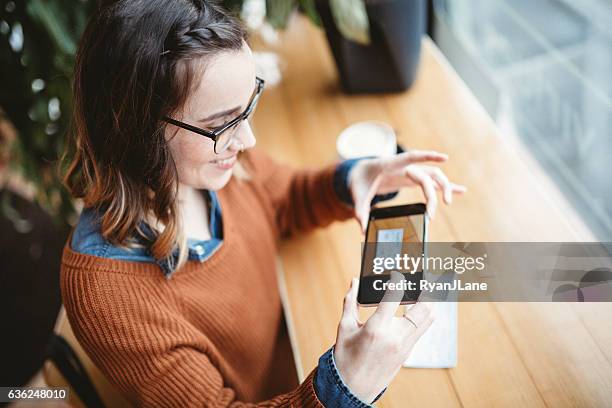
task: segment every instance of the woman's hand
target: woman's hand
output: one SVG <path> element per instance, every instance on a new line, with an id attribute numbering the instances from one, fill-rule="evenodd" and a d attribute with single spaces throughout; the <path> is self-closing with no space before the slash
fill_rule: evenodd
<path id="1" fill-rule="evenodd" d="M 449 157 L 445 154 L 433 151 L 412 150 L 387 158 L 365 159 L 357 163 L 351 172 L 349 183 L 355 208 L 355 212 L 363 230 L 366 228 L 370 210 L 370 203 L 376 194 L 384 194 L 396 191 L 404 187 L 419 185 L 425 194 L 427 205 L 427 213 L 430 218 L 434 217 L 438 202 L 435 190 L 442 190 L 445 204 L 451 204 L 453 193 L 462 193 L 467 190 L 464 186 L 451 183 L 439 167 L 417 163 L 432 162 L 445 162 Z"/>
<path id="2" fill-rule="evenodd" d="M 336 365 L 341 377 L 352 393 L 366 403 L 371 403 L 390 383 L 408 357 L 415 343 L 429 327 L 433 321 L 430 310 L 424 303 L 419 303 L 406 310 L 403 317 L 396 317 L 395 313 L 403 296 L 403 290 L 388 290 L 372 316 L 365 323 L 359 322 L 357 301 L 358 279 L 353 279 L 351 287 L 344 300 L 344 309 L 338 329 L 334 355 Z M 399 272 L 392 272 L 391 282 L 399 282 L 403 277 Z"/>

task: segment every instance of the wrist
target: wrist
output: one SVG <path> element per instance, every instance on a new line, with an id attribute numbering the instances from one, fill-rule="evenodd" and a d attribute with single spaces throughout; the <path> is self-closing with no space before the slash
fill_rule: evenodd
<path id="1" fill-rule="evenodd" d="M 360 370 L 351 370 L 351 368 L 342 363 L 346 361 L 355 361 L 351 358 L 346 359 L 341 356 L 339 360 L 336 347 L 334 346 L 332 349 L 331 363 L 338 374 L 340 382 L 357 398 L 365 404 L 370 404 L 377 399 L 379 393 L 372 391 L 370 384 L 366 377 L 366 373 L 363 372 L 359 373 Z M 359 378 L 365 378 L 362 380 Z"/>
<path id="2" fill-rule="evenodd" d="M 341 202 L 350 207 L 354 207 L 354 201 L 353 201 L 351 180 L 354 173 L 354 168 L 363 160 L 358 158 L 356 159 L 349 159 L 339 163 L 334 174 L 333 183 L 336 193 Z"/>
<path id="3" fill-rule="evenodd" d="M 332 348 L 321 356 L 314 379 L 314 387 L 318 398 L 324 406 L 335 407 L 366 408 L 371 406 L 353 392 L 344 381 L 340 375 L 337 366 L 336 367 Z"/>

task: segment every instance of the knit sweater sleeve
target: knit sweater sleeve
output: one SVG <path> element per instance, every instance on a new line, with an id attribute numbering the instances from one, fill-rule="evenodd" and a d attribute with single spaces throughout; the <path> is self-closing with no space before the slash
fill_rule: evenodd
<path id="1" fill-rule="evenodd" d="M 257 183 L 261 186 L 272 208 L 276 224 L 280 235 L 284 237 L 299 232 L 304 232 L 320 226 L 325 226 L 336 220 L 344 220 L 354 216 L 354 209 L 340 200 L 334 185 L 334 178 L 336 174 L 337 164 L 332 164 L 319 169 L 296 169 L 290 166 L 278 163 L 263 152 L 254 148 L 246 153 L 248 169 Z"/>
<path id="2" fill-rule="evenodd" d="M 260 407 L 323 407 L 315 393 L 313 385 L 314 370 L 295 390 L 258 403 L 239 401 L 238 392 L 224 379 L 224 368 L 213 345 L 208 341 L 207 337 L 182 318 L 177 302 L 156 286 L 132 277 L 123 279 L 115 272 L 112 280 L 106 277 L 111 272 L 85 270 L 66 267 L 62 271 L 61 288 L 65 306 L 74 334 L 90 358 L 114 386 L 135 406 L 158 407 Z"/>

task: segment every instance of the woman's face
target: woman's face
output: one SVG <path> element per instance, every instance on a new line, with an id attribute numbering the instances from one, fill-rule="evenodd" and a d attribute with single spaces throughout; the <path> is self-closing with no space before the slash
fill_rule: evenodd
<path id="1" fill-rule="evenodd" d="M 244 111 L 256 87 L 255 67 L 250 48 L 245 44 L 241 50 L 219 53 L 202 63 L 203 74 L 191 95 L 188 97 L 182 112 L 175 114 L 176 119 L 203 129 L 209 130 L 223 125 Z M 219 190 L 230 180 L 239 149 L 247 149 L 254 146 L 256 142 L 248 121 L 242 121 L 236 130 L 234 140 L 226 150 L 219 154 L 214 153 L 214 140 L 169 124 L 166 128 L 166 135 L 171 153 L 177 168 L 179 183 L 198 189 Z"/>

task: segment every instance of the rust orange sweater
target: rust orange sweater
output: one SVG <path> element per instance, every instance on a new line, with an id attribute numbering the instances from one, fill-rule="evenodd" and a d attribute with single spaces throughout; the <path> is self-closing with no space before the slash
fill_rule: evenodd
<path id="1" fill-rule="evenodd" d="M 254 402 L 267 406 L 322 406 L 315 395 L 312 372 L 299 387 L 280 395 L 270 396 L 270 384 L 282 384 L 286 371 L 278 366 L 287 360 L 276 358 L 281 347 L 277 344 L 282 314 L 276 275 L 277 246 L 279 238 L 353 216 L 353 211 L 339 200 L 332 185 L 334 166 L 319 170 L 295 171 L 275 163 L 262 153 L 254 151 L 245 154 L 245 162 L 251 180 L 232 179 L 218 194 L 223 214 L 223 243 L 219 250 L 203 263 L 191 260 L 168 281 L 156 264 L 107 259 L 75 252 L 66 243 L 61 268 L 61 290 L 68 317 L 77 338 L 89 356 L 113 384 L 135 405 L 151 407 L 221 406 L 242 407 Z"/>

